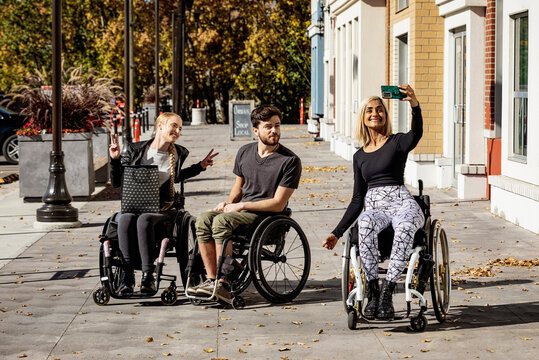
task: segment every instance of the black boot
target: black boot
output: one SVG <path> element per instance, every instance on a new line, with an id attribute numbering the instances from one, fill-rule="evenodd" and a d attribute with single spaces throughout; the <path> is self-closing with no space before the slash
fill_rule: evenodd
<path id="1" fill-rule="evenodd" d="M 142 276 L 141 287 L 141 293 L 147 295 L 151 295 L 155 294 L 157 290 L 156 291 L 155 279 L 152 272 L 143 272 Z"/>
<path id="2" fill-rule="evenodd" d="M 133 294 L 133 290 L 135 283 L 134 273 L 132 269 L 125 269 L 123 275 L 122 284 L 121 282 L 120 290 L 119 290 L 121 295 L 124 296 L 130 296 Z"/>
<path id="3" fill-rule="evenodd" d="M 368 282 L 367 287 L 367 294 L 368 302 L 364 310 L 364 314 L 365 318 L 371 320 L 376 318 L 378 305 L 379 300 L 380 292 L 378 281 L 378 279 L 373 279 Z"/>
<path id="4" fill-rule="evenodd" d="M 377 318 L 384 320 L 392 320 L 394 317 L 394 309 L 392 300 L 392 296 L 395 289 L 396 283 L 394 282 L 390 282 L 384 279 L 382 283 L 381 293 L 379 301 Z"/>

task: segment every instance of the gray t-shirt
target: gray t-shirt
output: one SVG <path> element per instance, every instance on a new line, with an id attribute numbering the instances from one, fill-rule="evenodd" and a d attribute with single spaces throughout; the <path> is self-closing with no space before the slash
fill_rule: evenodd
<path id="1" fill-rule="evenodd" d="M 273 198 L 278 186 L 296 189 L 299 184 L 302 168 L 301 161 L 297 155 L 283 145 L 280 144 L 276 152 L 266 157 L 262 158 L 258 155 L 257 148 L 257 142 L 243 145 L 237 152 L 233 173 L 245 179 L 245 182 L 242 188 L 242 202 L 263 200 Z"/>

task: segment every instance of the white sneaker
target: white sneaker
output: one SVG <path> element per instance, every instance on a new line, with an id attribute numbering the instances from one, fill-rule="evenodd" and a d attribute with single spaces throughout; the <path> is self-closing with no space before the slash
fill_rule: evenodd
<path id="1" fill-rule="evenodd" d="M 213 293 L 215 286 L 215 279 L 207 279 L 205 282 L 196 287 L 196 294 L 198 295 L 202 295 L 211 296 Z"/>

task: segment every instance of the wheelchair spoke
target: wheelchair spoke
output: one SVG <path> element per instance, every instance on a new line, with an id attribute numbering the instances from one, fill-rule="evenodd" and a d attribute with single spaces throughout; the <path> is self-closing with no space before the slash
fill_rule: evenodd
<path id="1" fill-rule="evenodd" d="M 301 244 L 295 248 L 291 250 L 291 248 L 299 237 L 299 234 L 296 234 L 296 235 L 290 244 L 290 245 L 287 251 L 286 250 L 286 254 L 296 249 L 301 246 L 303 245 Z"/>
<path id="2" fill-rule="evenodd" d="M 301 279 L 297 276 L 292 268 L 293 264 L 292 267 L 290 264 L 286 263 L 286 264 L 290 269 L 291 270 L 293 275 L 295 276 L 297 280 L 299 280 Z M 299 269 L 303 270 L 301 268 L 294 266 L 295 267 L 298 269 Z"/>

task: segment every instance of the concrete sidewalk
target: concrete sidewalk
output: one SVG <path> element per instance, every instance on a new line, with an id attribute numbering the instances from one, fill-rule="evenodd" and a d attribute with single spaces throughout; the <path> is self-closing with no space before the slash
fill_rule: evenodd
<path id="1" fill-rule="evenodd" d="M 512 257 L 522 260 L 537 258 L 539 253 L 538 236 L 490 214 L 488 201 L 455 202 L 454 191 L 426 189 L 431 196 L 433 218 L 442 219 L 450 242 L 451 264 L 455 280 L 449 321 L 438 325 L 431 308 L 427 314 L 429 324 L 425 333 L 408 332 L 409 319 L 401 319 L 390 322 L 363 322 L 357 331 L 349 331 L 340 293 L 342 244 L 334 251 L 327 251 L 319 245 L 340 219 L 351 196 L 353 176 L 351 164 L 330 152 L 328 142 L 313 142 L 304 126 L 284 125 L 281 142 L 300 155 L 304 167 L 302 184 L 294 194 L 290 206 L 310 241 L 312 258 L 311 273 L 306 287 L 294 302 L 282 305 L 271 305 L 251 288 L 244 293 L 247 305 L 243 310 L 224 309 L 212 304 L 194 307 L 181 295 L 176 306 L 162 306 L 159 298 L 119 300 L 112 299 L 107 306 L 96 306 L 92 299 L 92 291 L 99 286 L 98 269 L 99 234 L 106 219 L 119 209 L 119 194 L 111 188 L 101 188 L 88 202 L 72 204 L 78 208 L 83 228 L 38 233 L 32 227 L 34 212 L 41 204 L 25 204 L 18 197 L 17 183 L 0 187 L 0 262 L 0 359 L 147 359 L 168 357 L 186 359 L 343 359 L 358 358 L 383 359 L 474 359 L 531 359 L 537 357 L 539 341 L 539 290 L 536 266 L 509 266 L 487 265 L 489 261 Z M 194 215 L 211 208 L 227 197 L 234 178 L 232 171 L 235 154 L 244 141 L 230 141 L 228 126 L 186 126 L 179 142 L 191 151 L 185 166 L 202 159 L 213 146 L 219 153 L 215 166 L 185 184 L 186 209 Z M 402 289 L 394 298 L 398 315 L 403 316 L 405 307 Z M 177 265 L 170 259 L 166 271 L 178 274 Z"/>

